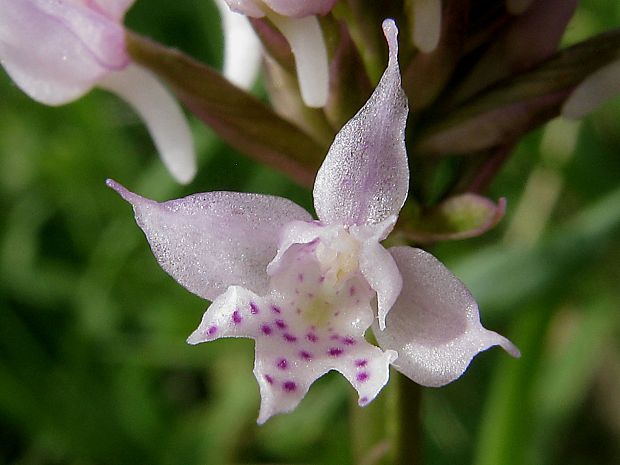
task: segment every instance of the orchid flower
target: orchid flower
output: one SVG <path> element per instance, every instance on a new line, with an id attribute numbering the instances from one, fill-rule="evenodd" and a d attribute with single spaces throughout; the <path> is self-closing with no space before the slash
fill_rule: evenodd
<path id="1" fill-rule="evenodd" d="M 393 20 L 386 20 L 383 26 L 390 50 L 388 67 L 366 105 L 339 131 L 318 173 L 314 187 L 314 205 L 319 219 L 314 221 L 307 211 L 287 199 L 264 195 L 227 192 L 212 192 L 161 203 L 140 197 L 110 179 L 107 183 L 134 207 L 137 223 L 143 230 L 160 265 L 183 286 L 199 296 L 213 301 L 187 342 L 196 344 L 224 337 L 247 337 L 256 340 L 254 371 L 262 398 L 258 423 L 262 423 L 275 414 L 295 409 L 315 379 L 332 370 L 341 372 L 357 391 L 362 407 L 374 399 L 388 380 L 390 363 L 414 381 L 427 386 L 440 386 L 460 377 L 476 354 L 496 344 L 518 357 L 518 350 L 505 338 L 482 327 L 476 302 L 466 287 L 433 256 L 415 247 L 384 248 L 380 243 L 392 229 L 408 192 L 409 174 L 404 138 L 408 107 L 401 85 L 397 56 L 397 30 Z M 380 348 L 365 341 L 364 334 L 371 325 Z"/>
<path id="2" fill-rule="evenodd" d="M 295 59 L 296 68 L 301 95 L 304 103 L 310 107 L 323 107 L 327 102 L 329 87 L 329 66 L 326 45 L 320 25 L 316 15 L 326 15 L 333 7 L 337 0 L 225 0 L 232 11 L 251 17 L 259 18 L 267 16 L 288 41 Z"/>
<path id="3" fill-rule="evenodd" d="M 167 168 L 178 181 L 185 183 L 192 179 L 196 170 L 192 137 L 186 120 L 176 101 L 166 89 L 150 72 L 131 61 L 126 49 L 124 28 L 121 24 L 124 14 L 135 0 L 0 0 L 0 62 L 17 85 L 34 100 L 49 105 L 61 105 L 77 99 L 97 86 L 115 93 L 128 102 L 143 119 Z"/>

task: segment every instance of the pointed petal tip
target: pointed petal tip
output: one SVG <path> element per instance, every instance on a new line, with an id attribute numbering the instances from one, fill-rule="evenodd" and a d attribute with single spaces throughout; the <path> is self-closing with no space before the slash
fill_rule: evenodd
<path id="1" fill-rule="evenodd" d="M 398 50 L 398 28 L 394 20 L 390 18 L 383 20 L 382 27 L 385 36 L 388 43 L 390 55 L 390 60 L 397 58 Z"/>
<path id="2" fill-rule="evenodd" d="M 520 351 L 511 341 L 504 337 L 498 334 L 499 338 L 497 344 L 501 347 L 510 355 L 515 358 L 519 358 L 521 357 L 521 353 Z"/>
<path id="3" fill-rule="evenodd" d="M 201 338 L 199 332 L 196 330 L 186 339 L 186 343 L 190 345 L 196 345 L 202 343 L 200 342 L 204 342 Z"/>
<path id="4" fill-rule="evenodd" d="M 124 200 L 133 205 L 135 204 L 137 200 L 141 198 L 141 197 L 125 188 L 123 185 L 112 179 L 108 178 L 105 183 L 110 188 L 117 192 Z"/>

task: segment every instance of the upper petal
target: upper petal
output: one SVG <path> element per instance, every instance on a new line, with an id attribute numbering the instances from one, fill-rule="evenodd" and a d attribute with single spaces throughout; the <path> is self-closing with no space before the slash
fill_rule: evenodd
<path id="1" fill-rule="evenodd" d="M 388 66 L 372 96 L 364 106 L 338 133 L 317 175 L 314 188 L 315 208 L 320 219 L 326 223 L 337 223 L 346 225 L 376 223 L 398 213 L 408 194 L 409 172 L 404 138 L 408 107 L 406 98 L 402 88 L 397 56 L 397 30 L 393 20 L 386 20 L 383 25 L 390 51 Z"/>
<path id="2" fill-rule="evenodd" d="M 393 366 L 417 383 L 427 386 L 442 386 L 460 377 L 476 354 L 494 345 L 500 345 L 513 356 L 519 356 L 519 350 L 503 336 L 482 327 L 476 302 L 464 284 L 433 256 L 422 250 L 409 247 L 397 247 L 390 249 L 403 278 L 403 290 L 387 317 L 385 331 L 373 331 L 382 349 L 395 349 L 399 355 Z"/>
<path id="3" fill-rule="evenodd" d="M 123 68 L 128 62 L 124 39 L 124 31 L 121 25 L 105 16 L 82 5 L 76 5 L 65 2 L 53 2 L 38 0 L 0 0 L 0 59 L 9 74 L 20 88 L 34 99 L 47 104 L 62 104 L 81 96 L 91 88 L 99 78 L 109 71 Z"/>
<path id="4" fill-rule="evenodd" d="M 28 0 L 0 0 L 0 60 L 15 83 L 34 100 L 51 105 L 66 103 L 79 97 L 90 90 L 97 80 L 111 70 L 120 69 L 126 65 L 129 59 L 125 50 L 125 34 L 121 25 L 98 12 L 81 5 L 75 5 L 65 2 L 56 2 Z"/>
<path id="5" fill-rule="evenodd" d="M 176 280 L 190 291 L 206 299 L 212 300 L 233 284 L 240 285 L 260 294 L 266 292 L 268 281 L 266 267 L 276 253 L 278 232 L 286 222 L 298 219 L 309 220 L 310 216 L 305 210 L 287 199 L 271 196 L 230 192 L 210 192 L 161 203 L 146 199 L 128 191 L 116 182 L 108 180 L 108 185 L 114 189 L 127 201 L 133 205 L 138 225 L 142 228 L 160 266 Z"/>

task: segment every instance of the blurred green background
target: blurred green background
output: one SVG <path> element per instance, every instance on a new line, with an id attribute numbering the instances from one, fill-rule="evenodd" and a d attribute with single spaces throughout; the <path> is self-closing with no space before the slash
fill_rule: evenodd
<path id="1" fill-rule="evenodd" d="M 294 413 L 273 418 L 263 427 L 256 426 L 259 397 L 252 374 L 253 348 L 251 341 L 225 340 L 190 348 L 184 341 L 199 321 L 207 303 L 185 291 L 159 269 L 132 217 L 131 209 L 103 184 L 110 176 L 143 195 L 160 200 L 214 189 L 259 192 L 287 196 L 310 209 L 311 193 L 227 147 L 212 131 L 192 119 L 199 154 L 200 174 L 189 187 L 177 186 L 165 171 L 142 124 L 123 102 L 101 90 L 61 108 L 47 108 L 28 99 L 3 74 L 0 80 L 0 300 L 0 462 L 16 464 L 184 464 L 287 463 L 348 464 L 353 462 L 349 440 L 353 390 L 341 376 L 331 374 L 321 379 Z M 524 357 L 515 361 L 496 348 L 477 357 L 463 378 L 442 389 L 424 389 L 423 405 L 426 463 L 494 465 L 541 464 L 620 464 L 620 191 L 620 99 L 616 99 L 583 122 L 557 121 L 527 136 L 492 186 L 490 196 L 508 198 L 508 214 L 499 226 L 482 238 L 441 244 L 433 250 L 470 287 L 479 302 L 484 325 L 509 336 L 521 349 Z M 131 27 L 217 66 L 221 63 L 221 40 L 217 12 L 210 2 L 139 0 L 126 19 Z M 620 24 L 620 5 L 617 1 L 583 1 L 566 37 L 567 44 Z"/>

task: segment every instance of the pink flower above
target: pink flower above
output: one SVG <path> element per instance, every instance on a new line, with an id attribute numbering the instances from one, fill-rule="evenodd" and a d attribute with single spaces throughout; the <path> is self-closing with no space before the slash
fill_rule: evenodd
<path id="1" fill-rule="evenodd" d="M 167 89 L 147 70 L 131 62 L 126 49 L 124 28 L 121 22 L 126 11 L 135 0 L 0 0 L 0 62 L 17 85 L 33 99 L 47 105 L 61 105 L 79 98 L 96 86 L 112 91 L 128 102 L 143 119 L 153 138 L 163 162 L 178 181 L 189 182 L 194 176 L 196 169 L 192 136 L 182 111 Z"/>

